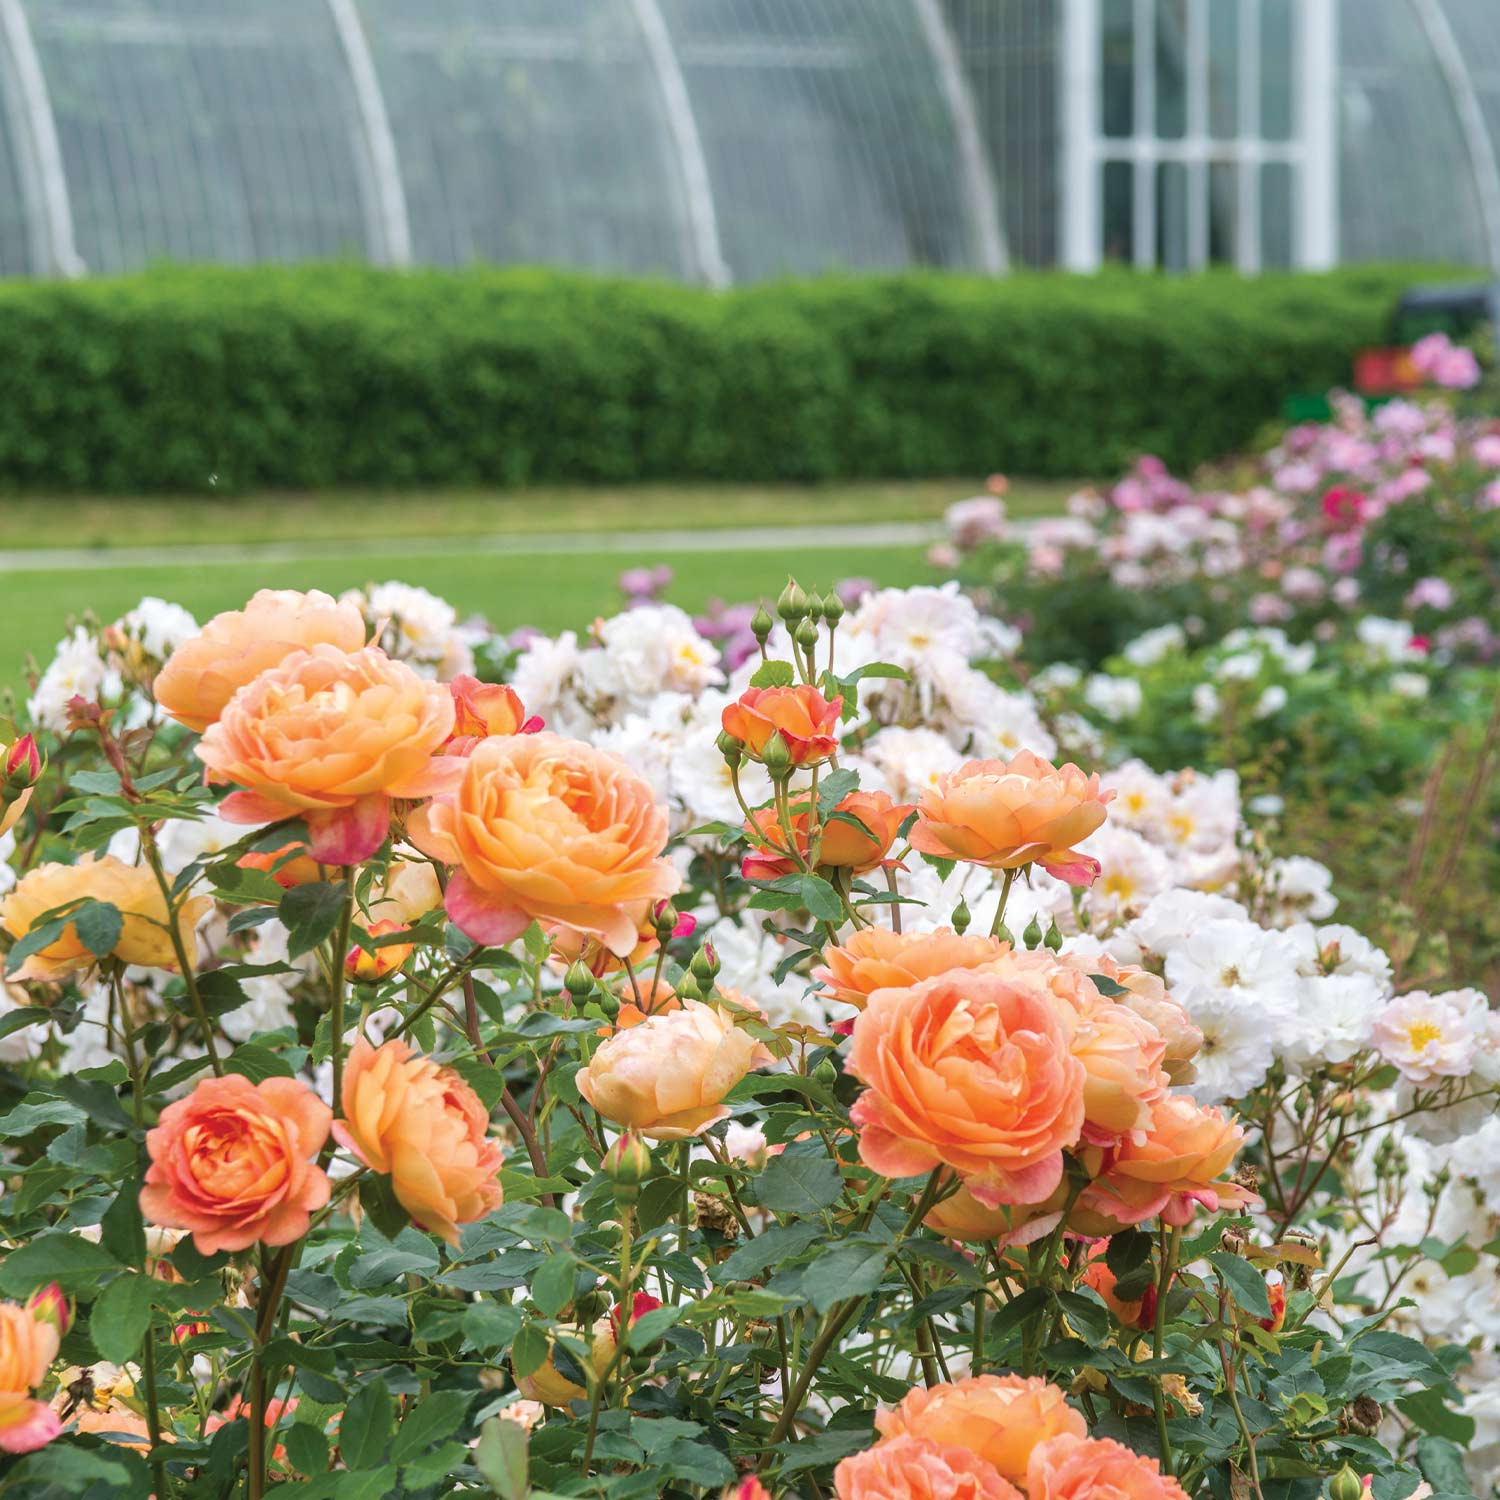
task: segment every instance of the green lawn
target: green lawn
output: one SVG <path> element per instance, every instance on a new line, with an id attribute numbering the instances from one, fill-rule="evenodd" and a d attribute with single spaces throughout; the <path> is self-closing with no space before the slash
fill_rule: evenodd
<path id="1" fill-rule="evenodd" d="M 516 491 L 331 492 L 208 497 L 32 497 L 0 499 L 0 550 L 45 547 L 99 548 L 153 545 L 456 536 L 689 527 L 696 529 L 788 524 L 826 524 L 937 519 L 949 503 L 980 490 L 982 480 L 956 479 L 846 483 L 817 486 L 650 485 L 613 488 L 544 488 Z M 1016 516 L 1055 513 L 1077 485 L 1059 481 L 1019 480 L 1008 500 Z"/>
<path id="2" fill-rule="evenodd" d="M 146 594 L 178 601 L 202 620 L 219 610 L 237 607 L 260 586 L 319 588 L 332 592 L 392 577 L 427 587 L 452 601 L 462 614 L 479 613 L 503 629 L 530 623 L 551 633 L 568 627 L 584 630 L 597 615 L 612 612 L 620 600 L 615 580 L 624 567 L 666 561 L 678 574 L 666 597 L 692 610 L 716 596 L 730 601 L 762 596 L 774 599 L 790 569 L 807 585 L 825 588 L 842 577 L 869 576 L 884 584 L 905 585 L 933 579 L 919 548 L 863 547 L 704 553 L 662 554 L 656 552 L 529 556 L 447 554 L 339 556 L 331 546 L 297 563 L 241 562 L 211 567 L 175 566 L 101 568 L 13 573 L 5 579 L 0 648 L 0 682 L 19 690 L 28 653 L 45 666 L 69 618 L 91 609 L 103 622 L 116 618 Z"/>

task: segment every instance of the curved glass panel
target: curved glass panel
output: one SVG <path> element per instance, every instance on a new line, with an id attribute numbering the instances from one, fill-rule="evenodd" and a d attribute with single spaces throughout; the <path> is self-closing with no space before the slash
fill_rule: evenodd
<path id="1" fill-rule="evenodd" d="M 1482 263 L 1483 240 L 1472 171 L 1449 90 L 1421 25 L 1406 0 L 1340 0 L 1340 257 L 1344 260 L 1398 259 Z M 1494 19 L 1490 0 L 1476 0 L 1475 9 Z"/>
<path id="2" fill-rule="evenodd" d="M 916 264 L 967 266 L 973 264 L 971 222 L 952 117 L 910 0 L 663 0 L 695 110 L 715 189 L 724 254 L 737 280 L 831 268 L 893 268 Z"/>
<path id="3" fill-rule="evenodd" d="M 245 262 L 363 254 L 367 246 L 356 116 L 347 90 L 347 76 L 325 5 L 305 0 L 25 0 L 52 100 L 74 214 L 78 249 L 90 271 L 119 271 L 159 258 Z"/>
<path id="4" fill-rule="evenodd" d="M 429 263 L 532 262 L 687 276 L 695 272 L 683 205 L 681 172 L 663 116 L 659 89 L 630 0 L 363 0 L 360 6 L 400 158 L 416 260 Z"/>
<path id="5" fill-rule="evenodd" d="M 21 144 L 27 137 L 27 124 L 22 114 L 19 86 L 13 74 L 11 61 L 0 41 L 0 276 L 24 275 L 42 272 L 47 268 L 34 263 L 34 243 L 28 218 L 28 196 L 23 173 L 26 169 L 21 154 Z"/>

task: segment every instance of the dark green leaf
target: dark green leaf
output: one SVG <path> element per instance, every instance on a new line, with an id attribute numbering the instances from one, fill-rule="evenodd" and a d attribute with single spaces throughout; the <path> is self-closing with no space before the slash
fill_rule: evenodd
<path id="1" fill-rule="evenodd" d="M 1112 998 L 1128 993 L 1127 989 L 1116 981 L 1102 974 L 1095 973 L 1088 976 L 1101 995 Z"/>
<path id="2" fill-rule="evenodd" d="M 828 1156 L 793 1155 L 785 1153 L 772 1159 L 754 1184 L 756 1199 L 762 1207 L 776 1213 L 815 1214 L 839 1201 L 842 1191 L 842 1179 L 838 1166 Z"/>
<path id="3" fill-rule="evenodd" d="M 111 953 L 119 941 L 123 930 L 123 919 L 119 909 L 112 904 L 96 900 L 88 900 L 78 908 L 73 917 L 73 925 L 78 938 L 88 950 L 97 957 L 103 957 Z"/>
<path id="4" fill-rule="evenodd" d="M 1221 1276 L 1235 1303 L 1256 1319 L 1270 1318 L 1272 1314 L 1266 1283 L 1262 1275 L 1245 1260 L 1226 1251 L 1216 1251 L 1209 1255 L 1209 1259 Z"/>
<path id="5" fill-rule="evenodd" d="M 283 1441 L 290 1463 L 301 1474 L 313 1476 L 326 1472 L 329 1459 L 329 1443 L 323 1432 L 304 1422 L 297 1422 L 284 1431 Z"/>
<path id="6" fill-rule="evenodd" d="M 117 1262 L 104 1247 L 67 1232 L 53 1232 L 38 1237 L 10 1252 L 0 1264 L 0 1291 L 12 1297 L 23 1296 L 52 1281 L 60 1282 L 64 1291 L 91 1290 L 98 1283 L 101 1273 L 119 1268 Z"/>
<path id="7" fill-rule="evenodd" d="M 150 1278 L 128 1272 L 109 1283 L 93 1305 L 90 1316 L 90 1332 L 95 1347 L 102 1359 L 121 1366 L 135 1357 L 150 1325 L 152 1313 L 152 1282 Z"/>
<path id="8" fill-rule="evenodd" d="M 524 1500 L 528 1487 L 528 1432 L 521 1423 L 496 1415 L 483 1423 L 474 1458 L 475 1465 L 499 1500 Z"/>
<path id="9" fill-rule="evenodd" d="M 789 662 L 777 660 L 767 660 L 758 667 L 750 679 L 750 686 L 758 688 L 782 687 L 791 686 L 795 679 L 794 669 Z"/>
<path id="10" fill-rule="evenodd" d="M 1472 1496 L 1473 1490 L 1464 1467 L 1462 1451 L 1451 1441 L 1440 1436 L 1426 1435 L 1419 1439 L 1417 1446 L 1417 1461 L 1424 1477 L 1436 1492 Z"/>
<path id="11" fill-rule="evenodd" d="M 344 1461 L 350 1470 L 371 1468 L 381 1461 L 394 1428 L 394 1402 L 389 1390 L 382 1381 L 370 1381 L 362 1386 L 347 1405 L 339 1429 L 339 1444 Z"/>
<path id="12" fill-rule="evenodd" d="M 226 1072 L 239 1074 L 257 1083 L 272 1077 L 294 1077 L 294 1070 L 286 1060 L 260 1043 L 247 1043 L 238 1046 L 224 1064 Z"/>
<path id="13" fill-rule="evenodd" d="M 512 1365 L 515 1376 L 521 1378 L 531 1374 L 542 1367 L 549 1355 L 549 1341 L 545 1332 L 535 1324 L 527 1323 L 514 1338 L 512 1346 Z"/>
<path id="14" fill-rule="evenodd" d="M 288 956 L 294 958 L 313 949 L 333 935 L 339 924 L 345 900 L 345 888 L 325 882 L 311 882 L 291 888 L 280 901 L 279 917 L 288 930 Z"/>
<path id="15" fill-rule="evenodd" d="M 802 1274 L 801 1289 L 819 1313 L 825 1313 L 836 1304 L 849 1298 L 871 1292 L 882 1283 L 891 1248 L 884 1243 L 846 1242 L 838 1245 L 816 1259 Z"/>
<path id="16" fill-rule="evenodd" d="M 464 1312 L 462 1326 L 464 1336 L 476 1350 L 487 1353 L 508 1349 L 521 1327 L 522 1316 L 519 1310 L 511 1305 L 488 1300 L 472 1303 Z"/>
<path id="17" fill-rule="evenodd" d="M 531 1283 L 531 1296 L 537 1307 L 549 1318 L 555 1318 L 573 1299 L 577 1262 L 569 1252 L 559 1252 L 549 1256 L 536 1273 Z"/>
<path id="18" fill-rule="evenodd" d="M 392 1459 L 398 1464 L 406 1463 L 424 1451 L 438 1445 L 458 1428 L 464 1419 L 472 1399 L 472 1392 L 460 1390 L 439 1390 L 426 1397 L 404 1415 L 397 1429 L 391 1452 Z"/>

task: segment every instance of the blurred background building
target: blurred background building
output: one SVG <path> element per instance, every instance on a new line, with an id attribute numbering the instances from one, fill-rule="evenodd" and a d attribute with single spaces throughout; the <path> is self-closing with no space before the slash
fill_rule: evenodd
<path id="1" fill-rule="evenodd" d="M 1500 236 L 1500 0 L 0 0 L 0 274 L 104 274 L 163 260 L 245 263 L 343 257 L 388 264 L 541 263 L 647 273 L 721 286 L 788 273 L 926 265 L 1001 273 L 1014 266 L 1317 267 L 1381 257 L 1494 265 Z"/>

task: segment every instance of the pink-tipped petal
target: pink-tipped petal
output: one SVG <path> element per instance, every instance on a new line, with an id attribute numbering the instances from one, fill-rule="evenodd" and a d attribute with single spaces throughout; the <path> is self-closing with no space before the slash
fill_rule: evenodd
<path id="1" fill-rule="evenodd" d="M 217 813 L 228 822 L 244 824 L 262 824 L 285 820 L 294 814 L 295 809 L 248 790 L 241 790 L 230 793 L 218 804 Z"/>
<path id="2" fill-rule="evenodd" d="M 45 1446 L 60 1433 L 62 1424 L 57 1414 L 44 1402 L 29 1399 L 19 1410 L 18 1418 L 0 1425 L 0 1450 L 15 1454 L 34 1452 Z"/>
<path id="3" fill-rule="evenodd" d="M 390 806 L 388 797 L 378 794 L 361 798 L 349 807 L 323 812 L 307 813 L 305 818 L 309 833 L 309 853 L 314 860 L 324 864 L 339 866 L 355 865 L 370 857 L 379 849 L 389 830 Z"/>
<path id="4" fill-rule="evenodd" d="M 1070 859 L 1041 860 L 1042 867 L 1054 877 L 1071 885 L 1085 887 L 1091 886 L 1100 876 L 1103 868 L 1098 860 L 1090 856 L 1075 853 Z"/>
<path id="5" fill-rule="evenodd" d="M 457 927 L 474 941 L 489 946 L 502 946 L 518 938 L 530 924 L 530 918 L 522 911 L 506 905 L 484 891 L 460 871 L 454 874 L 447 887 L 444 904 L 447 914 Z"/>

